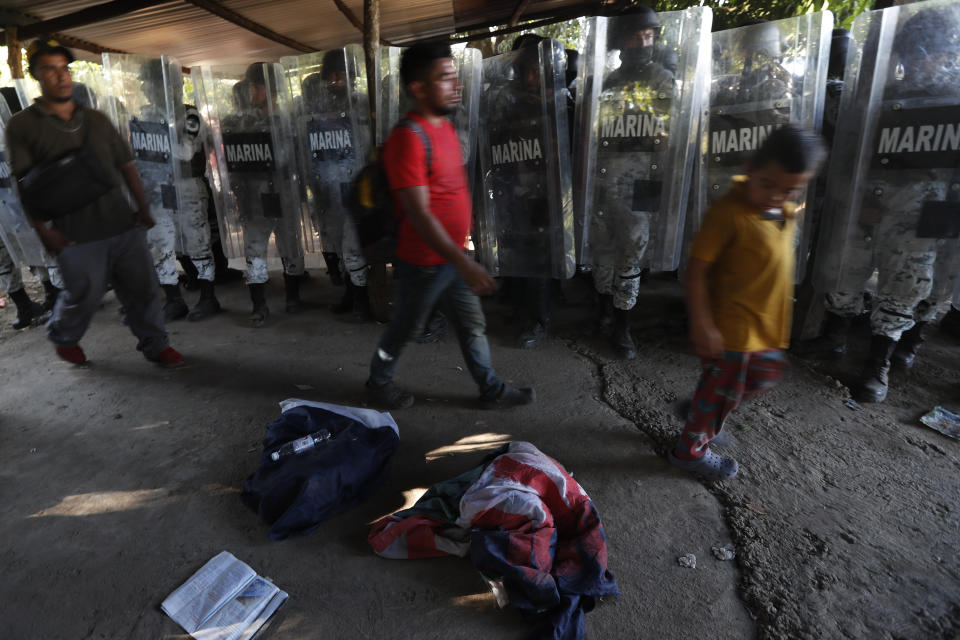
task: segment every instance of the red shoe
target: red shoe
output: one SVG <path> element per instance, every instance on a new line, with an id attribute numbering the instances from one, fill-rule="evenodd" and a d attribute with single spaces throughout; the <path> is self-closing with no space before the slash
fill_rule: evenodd
<path id="1" fill-rule="evenodd" d="M 67 347 L 55 346 L 56 352 L 60 358 L 72 364 L 79 365 L 86 363 L 87 360 L 84 352 L 80 346 Z"/>
<path id="2" fill-rule="evenodd" d="M 184 359 L 181 354 L 171 347 L 167 347 L 154 357 L 147 359 L 168 368 L 172 368 L 180 366 L 184 364 Z"/>

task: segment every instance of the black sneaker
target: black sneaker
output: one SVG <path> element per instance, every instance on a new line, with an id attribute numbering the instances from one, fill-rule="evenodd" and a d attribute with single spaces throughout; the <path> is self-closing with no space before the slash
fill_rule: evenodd
<path id="1" fill-rule="evenodd" d="M 374 386 L 368 381 L 366 384 L 367 393 L 372 402 L 377 405 L 389 409 L 403 409 L 411 407 L 414 403 L 414 397 L 409 393 L 401 389 L 391 382 L 381 386 Z"/>
<path id="2" fill-rule="evenodd" d="M 484 397 L 480 397 L 480 408 L 491 410 L 498 409 L 505 409 L 533 403 L 536 398 L 534 389 L 530 388 L 515 388 L 509 385 L 505 385 L 498 396 L 490 398 Z"/>

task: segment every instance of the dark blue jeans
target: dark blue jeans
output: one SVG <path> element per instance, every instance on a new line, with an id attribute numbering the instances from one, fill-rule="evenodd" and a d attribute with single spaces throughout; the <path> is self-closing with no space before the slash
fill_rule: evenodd
<path id="1" fill-rule="evenodd" d="M 382 386 L 390 382 L 394 375 L 399 357 L 408 341 L 423 329 L 430 312 L 438 304 L 456 331 L 462 355 L 469 371 L 480 389 L 482 398 L 495 398 L 503 389 L 503 383 L 497 376 L 491 364 L 489 345 L 485 333 L 485 320 L 479 298 L 473 294 L 452 264 L 423 267 L 396 260 L 394 265 L 399 277 L 399 285 L 391 320 L 379 343 L 371 362 L 369 385 Z"/>

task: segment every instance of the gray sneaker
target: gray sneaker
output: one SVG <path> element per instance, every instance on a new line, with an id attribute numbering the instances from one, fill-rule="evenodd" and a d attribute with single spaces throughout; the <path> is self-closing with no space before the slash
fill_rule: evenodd
<path id="1" fill-rule="evenodd" d="M 515 388 L 505 384 L 500 393 L 494 397 L 480 397 L 480 407 L 487 410 L 512 408 L 512 407 L 530 404 L 534 402 L 536 398 L 534 389 L 530 388 Z"/>
<path id="2" fill-rule="evenodd" d="M 374 404 L 391 410 L 396 409 L 403 409 L 411 407 L 414 403 L 414 397 L 409 393 L 401 389 L 391 382 L 381 386 L 372 386 L 369 381 L 365 384 L 368 396 Z"/>
<path id="3" fill-rule="evenodd" d="M 708 449 L 702 457 L 692 460 L 684 460 L 676 457 L 671 449 L 667 456 L 670 463 L 677 467 L 686 471 L 699 474 L 710 480 L 725 480 L 733 478 L 738 473 L 738 464 L 736 460 L 730 457 L 719 455 Z"/>

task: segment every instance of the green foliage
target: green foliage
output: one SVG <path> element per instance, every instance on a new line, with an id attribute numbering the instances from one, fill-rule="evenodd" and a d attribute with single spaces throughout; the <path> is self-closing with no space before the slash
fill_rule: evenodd
<path id="1" fill-rule="evenodd" d="M 802 0 L 750 0 L 743 1 L 722 0 L 658 0 L 650 5 L 657 11 L 667 11 L 680 10 L 693 6 L 709 6 L 714 13 L 713 24 L 714 31 L 740 26 L 748 21 L 760 19 L 775 20 L 798 16 L 817 11 L 828 10 L 834 12 L 835 26 L 848 28 L 856 16 L 873 7 L 875 0 Z"/>

